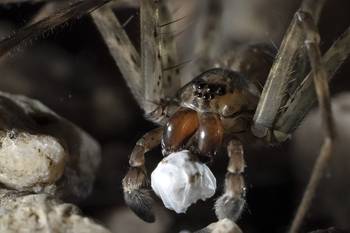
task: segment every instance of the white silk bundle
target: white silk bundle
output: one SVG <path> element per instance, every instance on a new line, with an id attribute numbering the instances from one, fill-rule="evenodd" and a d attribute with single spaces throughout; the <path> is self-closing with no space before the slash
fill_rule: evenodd
<path id="1" fill-rule="evenodd" d="M 202 200 L 209 198 L 215 194 L 216 186 L 216 179 L 208 167 L 204 164 L 200 162 L 191 160 L 190 152 L 187 150 L 182 150 L 184 151 L 175 152 L 164 158 L 158 165 L 151 175 L 151 186 L 154 191 L 162 200 L 166 208 L 173 210 L 178 213 L 185 213 L 189 206 L 201 199 Z"/>

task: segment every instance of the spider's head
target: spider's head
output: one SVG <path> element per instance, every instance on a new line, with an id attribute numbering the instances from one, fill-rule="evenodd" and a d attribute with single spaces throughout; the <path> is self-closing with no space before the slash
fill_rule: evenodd
<path id="1" fill-rule="evenodd" d="M 255 108 L 256 102 L 258 98 L 259 94 L 255 86 L 244 77 L 236 72 L 219 68 L 213 68 L 199 75 L 186 85 L 179 91 L 178 96 L 181 105 L 185 107 L 190 108 L 198 112 L 209 112 L 216 113 L 224 117 L 228 117 L 245 108 Z"/>
<path id="2" fill-rule="evenodd" d="M 216 82 L 210 82 L 206 81 L 201 77 L 197 78 L 191 82 L 193 94 L 194 97 L 197 101 L 208 102 L 212 100 L 216 97 L 225 95 L 228 87 L 224 83 Z"/>

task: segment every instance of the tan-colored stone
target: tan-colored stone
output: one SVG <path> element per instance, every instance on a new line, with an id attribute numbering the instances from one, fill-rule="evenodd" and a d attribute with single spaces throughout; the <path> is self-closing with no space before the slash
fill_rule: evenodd
<path id="1" fill-rule="evenodd" d="M 111 233 L 104 226 L 99 225 L 89 218 L 81 216 L 78 208 L 72 204 L 62 203 L 56 199 L 46 194 L 33 194 L 25 195 L 17 191 L 0 190 L 0 232 L 3 233 L 82 233 Z"/>
<path id="2" fill-rule="evenodd" d="M 228 219 L 225 218 L 209 225 L 204 229 L 203 228 L 203 232 L 210 233 L 242 233 L 242 232 L 238 225 L 232 221 Z"/>
<path id="3" fill-rule="evenodd" d="M 56 195 L 58 197 L 75 197 L 82 198 L 86 196 L 90 193 L 100 159 L 100 148 L 97 142 L 87 134 L 76 126 L 56 114 L 38 101 L 19 95 L 12 95 L 0 92 L 0 182 L 6 187 L 20 191 L 43 192 Z"/>

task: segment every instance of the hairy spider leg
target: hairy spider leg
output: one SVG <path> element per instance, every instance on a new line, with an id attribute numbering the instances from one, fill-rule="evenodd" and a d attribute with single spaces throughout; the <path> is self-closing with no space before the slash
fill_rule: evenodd
<path id="1" fill-rule="evenodd" d="M 315 195 L 319 183 L 325 170 L 325 168 L 329 163 L 333 149 L 335 132 L 334 122 L 331 108 L 330 95 L 327 74 L 325 69 L 322 63 L 321 54 L 319 46 L 320 40 L 320 36 L 316 25 L 311 15 L 307 12 L 297 11 L 297 16 L 301 24 L 305 34 L 305 43 L 309 59 L 311 64 L 313 80 L 321 113 L 321 117 L 323 122 L 325 136 L 320 153 L 315 164 L 311 177 L 307 186 L 302 200 L 299 206 L 291 227 L 289 232 L 294 233 L 299 232 L 303 220 L 311 205 L 311 201 Z"/>
<path id="2" fill-rule="evenodd" d="M 124 198 L 127 205 L 142 219 L 147 222 L 155 222 L 155 217 L 153 213 L 152 206 L 153 201 L 150 194 L 149 186 L 149 182 L 145 166 L 145 153 L 151 150 L 160 144 L 161 138 L 163 134 L 163 128 L 159 127 L 152 130 L 147 133 L 140 138 L 136 144 L 131 154 L 129 161 L 130 168 L 122 182 L 124 194 Z"/>
<path id="3" fill-rule="evenodd" d="M 246 188 L 243 176 L 244 168 L 245 170 L 244 152 L 242 143 L 238 140 L 234 139 L 228 143 L 227 147 L 227 151 L 229 159 L 225 181 L 224 192 L 218 199 L 215 204 L 215 212 L 219 220 L 227 218 L 235 222 L 240 216 L 244 208 L 245 204 L 245 198 Z"/>

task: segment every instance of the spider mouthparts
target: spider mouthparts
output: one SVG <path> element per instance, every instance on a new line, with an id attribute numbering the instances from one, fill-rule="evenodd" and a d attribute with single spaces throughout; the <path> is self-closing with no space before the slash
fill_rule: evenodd
<path id="1" fill-rule="evenodd" d="M 133 212 L 139 217 L 146 222 L 147 222 L 151 223 L 155 221 L 155 217 L 152 208 L 152 203 L 153 201 L 150 195 L 150 194 L 149 190 L 143 189 L 138 189 L 140 190 L 136 190 L 128 191 L 124 192 L 124 198 L 126 203 Z"/>

